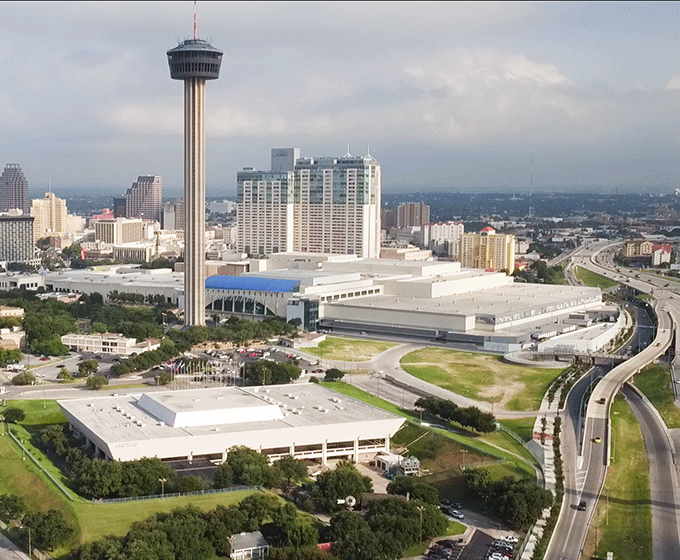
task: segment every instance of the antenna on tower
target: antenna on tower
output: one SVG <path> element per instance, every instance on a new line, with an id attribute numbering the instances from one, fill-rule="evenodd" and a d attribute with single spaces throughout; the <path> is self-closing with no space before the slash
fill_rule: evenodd
<path id="1" fill-rule="evenodd" d="M 193 37 L 195 41 L 197 38 L 197 0 L 194 0 L 194 20 Z"/>

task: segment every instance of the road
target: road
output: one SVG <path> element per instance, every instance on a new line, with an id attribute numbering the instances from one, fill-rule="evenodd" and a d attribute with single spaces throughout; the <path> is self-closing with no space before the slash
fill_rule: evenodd
<path id="1" fill-rule="evenodd" d="M 658 559 L 680 559 L 680 543 L 678 539 L 677 496 L 677 484 L 676 467 L 674 461 L 674 449 L 663 423 L 655 410 L 636 389 L 627 384 L 623 387 L 623 393 L 640 425 L 649 459 L 653 539 L 653 558 Z"/>
<path id="2" fill-rule="evenodd" d="M 671 294 L 657 289 L 654 295 L 661 301 L 657 306 L 658 328 L 652 344 L 606 374 L 593 391 L 587 404 L 584 431 L 579 454 L 575 456 L 569 452 L 573 444 L 578 450 L 578 434 L 574 428 L 564 436 L 574 441 L 565 441 L 563 445 L 565 466 L 565 483 L 566 497 L 546 558 L 550 560 L 570 560 L 581 557 L 585 540 L 597 501 L 604 485 L 609 458 L 610 443 L 609 432 L 609 412 L 612 399 L 631 376 L 663 355 L 673 342 L 673 328 L 680 315 L 680 306 L 676 306 Z M 654 537 L 661 541 L 655 548 L 655 560 L 678 560 L 679 555 L 665 556 L 667 550 L 675 550 L 678 545 L 678 526 L 669 513 L 656 508 L 652 511 L 656 516 Z M 595 245 L 590 251 L 584 251 L 573 257 L 572 262 L 619 281 L 621 275 L 597 264 L 594 257 L 604 247 Z M 627 277 L 638 290 L 650 292 L 654 289 L 633 274 Z M 671 489 L 674 499 L 669 503 L 676 503 L 677 477 L 673 470 Z M 586 501 L 586 511 L 578 511 L 575 507 L 581 499 Z M 667 448 L 665 459 L 658 459 L 660 464 L 674 461 Z M 654 493 L 663 491 L 656 477 Z M 573 405 L 567 408 L 570 414 L 574 414 Z M 595 443 L 595 437 L 601 437 L 602 443 Z M 649 444 L 656 445 L 656 439 L 652 439 Z M 670 484 L 666 481 L 666 490 Z M 660 456 L 665 452 L 659 450 Z"/>

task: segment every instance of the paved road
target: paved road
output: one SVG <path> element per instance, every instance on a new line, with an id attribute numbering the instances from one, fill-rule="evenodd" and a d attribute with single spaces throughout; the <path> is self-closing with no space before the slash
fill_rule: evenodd
<path id="1" fill-rule="evenodd" d="M 623 385 L 631 376 L 663 354 L 671 344 L 673 336 L 673 319 L 667 311 L 659 310 L 659 324 L 655 339 L 651 345 L 607 373 L 594 389 L 588 402 L 582 444 L 578 455 L 573 458 L 568 441 L 563 447 L 565 451 L 564 461 L 571 461 L 570 472 L 567 481 L 567 494 L 546 558 L 548 560 L 570 560 L 580 557 L 593 513 L 605 480 L 609 448 L 609 412 L 611 401 Z M 599 273 L 611 276 L 612 272 L 594 264 L 588 256 L 580 256 L 575 258 L 583 266 Z M 575 507 L 581 499 L 586 501 L 586 511 L 578 511 Z M 599 436 L 603 442 L 597 444 L 594 439 Z M 592 252 L 599 250 L 602 246 L 594 246 Z M 577 440 L 570 445 L 578 445 Z"/>
<path id="2" fill-rule="evenodd" d="M 11 541 L 7 538 L 4 534 L 0 533 L 0 560 L 30 560 L 29 556 L 23 552 Z"/>
<path id="3" fill-rule="evenodd" d="M 666 432 L 665 426 L 658 413 L 642 396 L 637 390 L 627 384 L 623 387 L 623 393 L 639 423 L 645 443 L 649 460 L 651 495 L 653 541 L 653 556 L 655 560 L 680 560 L 680 544 L 678 537 L 680 530 L 677 513 L 678 505 L 675 500 L 677 493 L 677 480 L 673 446 Z"/>

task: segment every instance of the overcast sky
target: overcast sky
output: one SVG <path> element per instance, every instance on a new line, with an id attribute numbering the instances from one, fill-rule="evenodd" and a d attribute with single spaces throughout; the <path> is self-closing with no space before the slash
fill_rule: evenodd
<path id="1" fill-rule="evenodd" d="M 680 99 L 680 7 L 676 2 L 638 3 L 330 3 L 239 3 L 198 2 L 198 35 L 224 51 L 220 80 L 207 83 L 206 171 L 209 196 L 234 193 L 236 172 L 246 165 L 269 170 L 271 147 L 300 147 L 303 156 L 344 155 L 349 142 L 352 154 L 371 153 L 383 166 L 383 192 L 481 188 L 527 190 L 532 172 L 534 189 L 583 185 L 675 188 L 680 186 L 678 143 Z M 166 52 L 193 31 L 193 2 L 0 3 L 0 163 L 20 162 L 33 192 L 51 183 L 56 193 L 72 187 L 85 193 L 97 190 L 119 194 L 141 174 L 161 174 L 166 192 L 180 191 L 183 179 L 182 82 L 170 80 Z"/>

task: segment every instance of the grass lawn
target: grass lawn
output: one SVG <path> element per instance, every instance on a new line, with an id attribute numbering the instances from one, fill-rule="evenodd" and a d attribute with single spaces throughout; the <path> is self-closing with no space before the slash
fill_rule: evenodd
<path id="1" fill-rule="evenodd" d="M 503 425 L 514 432 L 524 440 L 528 442 L 533 439 L 535 416 L 521 418 L 505 419 L 498 421 Z"/>
<path id="2" fill-rule="evenodd" d="M 581 283 L 587 286 L 596 287 L 604 290 L 618 285 L 618 282 L 584 268 L 578 266 L 574 268 L 574 274 Z"/>
<path id="3" fill-rule="evenodd" d="M 167 512 L 179 507 L 185 507 L 191 504 L 202 510 L 210 510 L 219 505 L 225 506 L 237 503 L 247 496 L 258 491 L 242 491 L 236 492 L 204 495 L 181 498 L 179 497 L 108 504 L 80 503 L 75 505 L 74 509 L 81 524 L 81 533 L 83 542 L 94 540 L 107 536 L 124 536 L 128 531 L 132 522 L 138 520 L 143 520 L 159 512 Z"/>
<path id="4" fill-rule="evenodd" d="M 332 337 L 327 337 L 326 340 L 320 343 L 317 348 L 305 348 L 304 351 L 320 357 L 322 359 L 337 360 L 351 362 L 359 362 L 368 361 L 393 347 L 397 346 L 397 344 L 388 342 L 360 339 Z"/>
<path id="5" fill-rule="evenodd" d="M 650 501 L 649 467 L 643 438 L 635 417 L 623 398 L 618 396 L 612 406 L 612 436 L 616 442 L 616 450 L 625 450 L 625 452 L 617 452 L 612 458 L 609 472 L 586 543 L 586 550 L 595 550 L 595 557 L 605 559 L 607 551 L 612 551 L 615 558 L 635 558 L 635 560 L 652 560 L 652 521 Z M 599 542 L 595 543 L 596 534 L 599 538 Z"/>
<path id="6" fill-rule="evenodd" d="M 528 454 L 525 449 L 511 438 L 507 437 L 502 446 L 507 452 L 488 445 L 483 436 L 461 430 L 457 432 L 434 428 L 417 426 L 419 415 L 410 410 L 402 409 L 395 405 L 343 382 L 321 382 L 322 385 L 397 415 L 403 416 L 417 424 L 409 426 L 418 431 L 418 436 L 428 432 L 446 439 L 452 440 L 472 455 L 461 455 L 460 461 L 452 464 L 459 466 L 476 462 L 472 457 L 476 456 L 485 457 L 491 456 L 494 461 L 502 457 L 509 462 L 502 465 L 492 465 L 488 468 L 494 473 L 497 469 L 503 475 L 512 475 L 524 478 L 535 478 L 535 472 L 531 465 L 534 461 Z M 396 444 L 406 444 L 417 438 L 415 437 L 407 441 L 398 439 L 400 433 L 410 427 L 406 425 L 391 440 Z M 442 421 L 424 416 L 424 420 L 432 424 L 443 424 Z M 528 462 L 515 456 L 528 457 Z"/>
<path id="7" fill-rule="evenodd" d="M 537 410 L 549 384 L 563 371 L 559 369 L 542 369 L 506 363 L 498 356 L 465 352 L 436 348 L 425 348 L 409 353 L 401 359 L 401 367 L 410 374 L 423 380 L 471 398 L 488 402 L 498 403 L 510 410 Z"/>
<path id="8" fill-rule="evenodd" d="M 675 405 L 670 372 L 667 366 L 657 365 L 648 368 L 635 376 L 634 381 L 636 387 L 642 391 L 659 412 L 668 428 L 680 428 L 680 409 Z"/>

